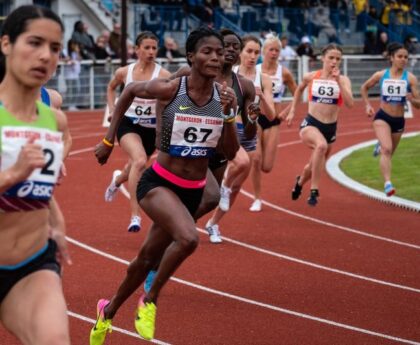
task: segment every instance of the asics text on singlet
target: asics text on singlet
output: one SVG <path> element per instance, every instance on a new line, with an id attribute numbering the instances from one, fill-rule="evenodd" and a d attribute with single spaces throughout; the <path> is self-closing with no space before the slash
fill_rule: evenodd
<path id="1" fill-rule="evenodd" d="M 406 99 L 407 93 L 411 92 L 411 90 L 408 78 L 408 72 L 404 69 L 401 79 L 392 79 L 390 73 L 390 69 L 387 69 L 381 79 L 380 82 L 381 97 L 382 101 L 386 103 L 390 103 L 396 105 L 403 105 L 406 103 Z"/>
<path id="2" fill-rule="evenodd" d="M 63 150 L 62 133 L 57 131 L 57 125 L 54 112 L 47 106 L 37 101 L 38 115 L 38 119 L 30 124 L 18 120 L 0 104 L 0 171 L 4 171 L 14 165 L 17 160 L 22 147 L 27 143 L 30 138 L 35 138 L 35 143 L 41 145 L 45 159 L 45 166 L 42 168 L 35 169 L 27 179 L 16 184 L 0 195 L 0 212 L 10 212 L 34 210 L 48 207 L 49 202 L 59 175 L 63 157 Z"/>
<path id="3" fill-rule="evenodd" d="M 129 108 L 125 114 L 134 124 L 138 124 L 144 127 L 152 128 L 156 128 L 156 100 L 152 99 L 146 99 L 135 97 L 132 103 Z M 126 85 L 127 85 L 133 82 L 133 73 L 136 63 L 133 63 L 128 66 L 126 81 Z M 156 63 L 150 80 L 157 78 L 162 67 Z"/>
<path id="4" fill-rule="evenodd" d="M 309 86 L 309 101 L 316 103 L 332 105 L 342 105 L 342 99 L 339 86 L 335 80 L 325 79 L 320 79 L 321 73 L 323 71 L 316 71 L 314 77 Z"/>
<path id="5" fill-rule="evenodd" d="M 215 83 L 213 89 L 213 93 L 207 104 L 201 107 L 197 106 L 189 97 L 187 91 L 187 77 L 180 78 L 180 84 L 176 95 L 163 111 L 162 116 L 162 123 L 160 145 L 160 150 L 176 157 L 197 158 L 208 158 L 214 153 L 223 128 L 223 119 L 221 115 L 222 109 L 219 94 Z"/>

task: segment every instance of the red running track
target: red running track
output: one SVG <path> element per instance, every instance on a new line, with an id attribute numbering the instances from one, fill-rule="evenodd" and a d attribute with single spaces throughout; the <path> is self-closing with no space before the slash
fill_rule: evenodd
<path id="1" fill-rule="evenodd" d="M 324 173 L 320 186 L 321 198 L 317 207 L 311 208 L 306 204 L 307 188 L 299 201 L 291 201 L 290 192 L 295 178 L 309 157 L 310 151 L 300 143 L 297 127 L 306 112 L 303 105 L 291 129 L 281 125 L 280 140 L 275 169 L 263 179 L 263 211 L 257 214 L 249 212 L 251 184 L 248 180 L 232 211 L 220 223 L 224 244 L 211 245 L 203 232 L 199 248 L 183 265 L 162 292 L 158 307 L 156 341 L 165 344 L 318 344 L 420 344 L 420 249 L 419 214 L 377 202 L 344 188 L 333 181 Z M 67 162 L 68 176 L 62 186 L 57 189 L 57 196 L 66 216 L 73 266 L 65 268 L 63 282 L 70 315 L 72 344 L 86 344 L 95 314 L 96 303 L 99 298 L 112 296 L 125 274 L 127 262 L 135 256 L 151 223 L 144 217 L 141 234 L 129 234 L 126 229 L 130 214 L 127 199 L 121 194 L 110 204 L 104 202 L 103 195 L 114 169 L 121 168 L 127 159 L 117 147 L 109 163 L 102 167 L 97 164 L 91 150 L 104 133 L 101 114 L 93 112 L 69 113 L 69 121 L 74 141 L 72 153 Z M 362 104 L 349 111 L 343 110 L 339 122 L 338 139 L 333 148 L 334 152 L 354 144 L 374 138 L 369 119 L 364 116 Z M 134 311 L 139 293 L 128 300 L 114 319 L 114 332 L 108 336 L 106 344 L 137 344 L 146 342 L 135 336 L 133 321 Z M 14 345 L 18 342 L 0 327 L 0 344 Z M 420 130 L 420 119 L 416 117 L 407 121 L 407 132 Z M 201 229 L 208 217 L 199 222 Z M 378 165 L 377 160 L 372 158 L 372 164 Z M 83 244 L 98 252 L 87 250 Z"/>

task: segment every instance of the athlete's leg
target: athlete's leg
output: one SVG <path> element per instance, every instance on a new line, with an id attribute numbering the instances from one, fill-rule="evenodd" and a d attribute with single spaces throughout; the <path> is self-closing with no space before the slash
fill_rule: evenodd
<path id="1" fill-rule="evenodd" d="M 220 186 L 218 182 L 210 169 L 207 170 L 206 185 L 203 194 L 203 196 L 199 206 L 194 216 L 194 218 L 196 221 L 209 212 L 215 209 L 219 203 L 220 197 Z M 226 165 L 224 165 L 222 170 L 226 169 Z M 220 169 L 223 167 L 219 168 Z"/>
<path id="2" fill-rule="evenodd" d="M 386 182 L 391 180 L 391 158 L 393 153 L 395 149 L 393 143 L 393 137 L 390 126 L 384 121 L 380 120 L 376 120 L 373 122 L 373 126 L 376 136 L 380 143 L 381 148 L 380 165 L 380 170 L 384 180 Z M 398 143 L 401 135 L 400 133 L 395 135 L 395 142 Z"/>
<path id="3" fill-rule="evenodd" d="M 35 272 L 20 280 L 11 290 L 1 304 L 0 309 L 0 319 L 6 329 L 13 333 L 24 344 L 61 345 L 70 345 L 69 329 L 66 304 L 64 298 L 62 289 L 61 280 L 57 273 L 50 270 L 41 270 Z"/>
<path id="4" fill-rule="evenodd" d="M 225 186 L 230 186 L 231 190 L 230 201 L 230 206 L 233 205 L 236 198 L 243 183 L 249 175 L 250 169 L 250 159 L 247 154 L 243 147 L 240 147 L 234 159 L 228 163 L 228 167 L 226 172 L 226 176 L 224 182 Z M 216 224 L 219 222 L 226 212 L 222 211 L 219 206 L 217 207 L 212 217 L 207 223 L 211 225 Z M 226 182 L 226 181 L 230 181 L 230 185 Z"/>
<path id="5" fill-rule="evenodd" d="M 118 176 L 116 177 L 115 182 L 116 187 L 120 188 L 119 187 L 128 180 L 131 167 L 131 160 L 130 160 L 125 164 L 124 168 Z"/>
<path id="6" fill-rule="evenodd" d="M 319 183 L 322 170 L 325 164 L 325 159 L 328 149 L 328 144 L 326 140 L 319 130 L 315 127 L 311 126 L 307 126 L 300 131 L 300 135 L 303 143 L 309 147 L 313 150 L 310 163 L 311 167 L 311 189 L 319 190 Z"/>
<path id="7" fill-rule="evenodd" d="M 123 150 L 127 153 L 129 157 L 131 162 L 131 166 L 128 178 L 128 188 L 130 195 L 130 204 L 132 217 L 139 216 L 139 206 L 137 202 L 136 191 L 138 182 L 146 167 L 146 163 L 148 159 L 141 140 L 140 136 L 134 133 L 127 133 L 120 139 L 120 145 Z"/>
<path id="8" fill-rule="evenodd" d="M 275 160 L 277 154 L 278 136 L 280 126 L 276 125 L 269 128 L 261 132 L 263 137 L 262 144 L 263 142 L 262 151 L 262 166 L 261 168 L 264 173 L 270 173 L 273 168 Z"/>
<path id="9" fill-rule="evenodd" d="M 264 131 L 258 126 L 257 139 L 257 145 L 256 149 L 251 156 L 252 160 L 251 161 L 251 172 L 250 170 L 251 179 L 254 191 L 254 200 L 259 200 L 261 197 L 261 180 L 262 158 L 264 147 L 264 140 L 265 138 L 263 134 Z"/>
<path id="10" fill-rule="evenodd" d="M 171 243 L 173 241 L 172 237 L 155 223 L 152 223 L 147 236 L 136 258 L 132 260 L 127 270 L 127 274 L 117 291 L 116 295 L 112 297 L 109 304 L 105 308 L 105 319 L 112 319 L 119 308 L 136 290 L 144 281 L 149 271 L 157 268 L 157 264 L 161 259 L 166 249 Z"/>

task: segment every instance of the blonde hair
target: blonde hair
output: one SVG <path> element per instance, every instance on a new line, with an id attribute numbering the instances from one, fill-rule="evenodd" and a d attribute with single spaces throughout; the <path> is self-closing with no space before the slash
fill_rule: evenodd
<path id="1" fill-rule="evenodd" d="M 275 43 L 280 47 L 278 48 L 282 49 L 282 44 L 278 36 L 274 33 L 271 32 L 265 36 L 265 40 L 262 47 L 263 51 L 264 53 L 264 51 L 269 44 Z"/>

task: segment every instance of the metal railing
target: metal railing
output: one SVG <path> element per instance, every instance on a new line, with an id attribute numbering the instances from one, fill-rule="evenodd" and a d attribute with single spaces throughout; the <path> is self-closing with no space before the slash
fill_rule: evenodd
<path id="1" fill-rule="evenodd" d="M 104 108 L 106 104 L 106 92 L 108 83 L 120 64 L 119 60 L 101 60 L 97 61 L 83 61 L 81 71 L 78 79 L 65 79 L 64 74 L 65 63 L 61 63 L 55 75 L 46 86 L 57 90 L 63 95 L 63 109 L 70 109 L 78 108 L 87 109 Z M 374 72 L 389 67 L 389 62 L 381 56 L 371 55 L 344 55 L 342 61 L 341 70 L 343 74 L 349 76 L 351 80 L 353 93 L 355 97 L 360 97 L 360 87 Z M 312 61 L 305 57 L 283 61 L 282 64 L 288 67 L 298 84 L 302 79 L 304 74 L 310 71 L 320 69 L 322 64 L 320 60 Z M 186 58 L 178 58 L 170 61 L 167 59 L 159 59 L 156 61 L 171 72 L 175 72 L 178 68 L 186 64 Z M 420 55 L 410 56 L 408 70 L 420 79 Z M 370 91 L 372 95 L 379 95 L 379 87 L 378 85 Z M 291 99 L 290 94 L 286 94 L 284 98 L 287 100 Z"/>

